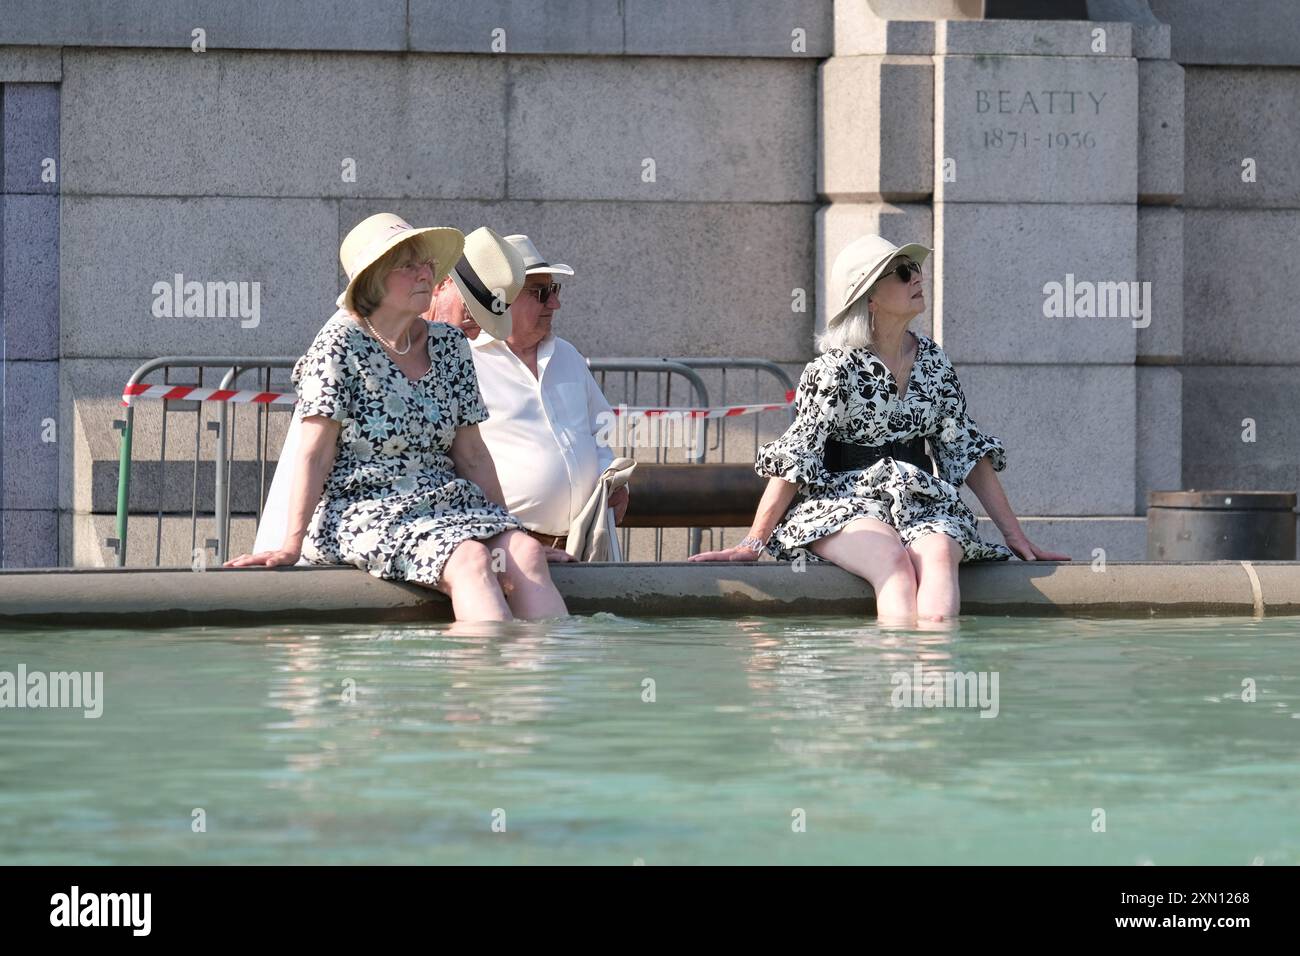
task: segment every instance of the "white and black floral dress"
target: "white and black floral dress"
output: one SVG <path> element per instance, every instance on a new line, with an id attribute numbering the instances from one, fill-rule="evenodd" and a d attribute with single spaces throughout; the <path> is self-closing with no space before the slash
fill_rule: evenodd
<path id="1" fill-rule="evenodd" d="M 1004 545 L 986 543 L 979 537 L 975 516 L 961 499 L 957 490 L 973 467 L 987 453 L 996 472 L 1005 469 L 1005 451 L 999 439 L 984 434 L 970 418 L 956 372 L 943 350 L 929 338 L 917 335 L 917 352 L 904 396 L 885 364 L 868 349 L 830 350 L 806 365 L 796 392 L 796 418 L 783 436 L 759 448 L 755 469 L 760 476 L 781 478 L 800 485 L 799 493 L 768 541 L 768 551 L 779 559 L 819 559 L 804 546 L 862 517 L 874 517 L 892 526 L 906 545 L 930 533 L 946 533 L 963 547 L 963 561 L 1006 560 L 1013 555 Z M 828 473 L 822 460 L 827 439 L 869 446 L 926 438 L 939 475 L 933 475 L 908 462 L 885 457 L 864 469 Z"/>
<path id="2" fill-rule="evenodd" d="M 351 315 L 341 313 L 328 320 L 292 371 L 302 417 L 323 415 L 341 423 L 337 455 L 303 544 L 303 556 L 312 563 L 349 563 L 381 578 L 435 584 L 458 543 L 488 538 L 523 525 L 501 507 L 487 499 L 477 484 L 457 476 L 448 453 L 458 428 L 477 424 L 489 417 L 481 396 L 468 342 L 460 329 L 433 322 L 426 328 L 430 370 L 413 382 Z"/>

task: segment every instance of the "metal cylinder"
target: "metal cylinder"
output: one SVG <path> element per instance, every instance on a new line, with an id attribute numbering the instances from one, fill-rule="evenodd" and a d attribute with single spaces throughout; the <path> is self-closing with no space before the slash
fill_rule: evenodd
<path id="1" fill-rule="evenodd" d="M 1147 530 L 1147 556 L 1149 560 L 1174 561 L 1240 560 L 1279 560 L 1292 561 L 1296 559 L 1296 493 L 1275 491 L 1201 491 L 1149 492 L 1148 497 Z"/>
<path id="2" fill-rule="evenodd" d="M 753 465 L 723 463 L 687 464 L 639 463 L 631 479 L 631 495 L 623 527 L 749 527 L 768 480 L 755 474 Z"/>

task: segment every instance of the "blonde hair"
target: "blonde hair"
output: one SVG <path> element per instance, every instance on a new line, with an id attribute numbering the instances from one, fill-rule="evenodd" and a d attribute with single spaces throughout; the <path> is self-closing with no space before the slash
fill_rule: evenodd
<path id="1" fill-rule="evenodd" d="M 422 244 L 408 240 L 394 247 L 369 266 L 362 274 L 353 290 L 353 311 L 364 317 L 369 317 L 377 309 L 386 293 L 386 282 L 389 275 L 408 254 L 420 255 L 425 248 Z"/>
<path id="2" fill-rule="evenodd" d="M 873 343 L 873 321 L 868 306 L 868 300 L 875 290 L 875 283 L 868 292 L 851 305 L 844 316 L 825 330 L 816 340 L 816 347 L 819 352 L 824 352 L 834 349 L 854 349 L 870 347 Z"/>

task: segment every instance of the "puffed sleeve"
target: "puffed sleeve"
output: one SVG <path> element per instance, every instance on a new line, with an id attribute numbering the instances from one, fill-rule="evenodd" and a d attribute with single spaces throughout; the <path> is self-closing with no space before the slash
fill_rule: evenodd
<path id="1" fill-rule="evenodd" d="M 455 401 L 455 427 L 459 428 L 475 425 L 489 419 L 489 413 L 479 387 L 478 378 L 470 344 L 464 333 L 452 326 L 444 326 L 454 343 L 451 353 L 450 380 Z"/>
<path id="2" fill-rule="evenodd" d="M 307 351 L 296 363 L 290 376 L 297 392 L 301 417 L 322 416 L 340 422 L 348 417 L 351 404 L 352 375 L 347 370 L 348 345 L 346 331 L 339 323 L 329 322 L 321 329 Z"/>
<path id="3" fill-rule="evenodd" d="M 937 434 L 929 436 L 929 443 L 937 465 L 939 477 L 955 486 L 961 486 L 972 469 L 982 458 L 988 455 L 994 470 L 1000 472 L 1007 466 L 1004 445 L 998 438 L 985 434 L 968 414 L 965 397 L 956 373 L 947 356 L 943 354 L 942 361 L 945 367 L 940 375 L 940 415 Z"/>
<path id="4" fill-rule="evenodd" d="M 838 368 L 823 357 L 808 364 L 803 372 L 795 393 L 796 418 L 781 437 L 762 446 L 757 453 L 755 472 L 762 477 L 777 477 L 796 484 L 815 486 L 824 483 L 826 476 L 823 461 L 825 443 L 844 401 L 843 388 Z"/>

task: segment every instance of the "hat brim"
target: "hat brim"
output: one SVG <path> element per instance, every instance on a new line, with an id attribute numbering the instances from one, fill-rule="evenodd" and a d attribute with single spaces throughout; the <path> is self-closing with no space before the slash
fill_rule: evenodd
<path id="1" fill-rule="evenodd" d="M 505 340 L 512 334 L 512 318 L 508 306 L 512 303 L 507 303 L 507 310 L 502 314 L 498 314 L 481 304 L 473 295 L 456 272 L 452 271 L 450 276 L 471 316 L 479 327 L 494 338 Z"/>
<path id="2" fill-rule="evenodd" d="M 544 274 L 556 274 L 568 276 L 574 276 L 574 271 L 571 266 L 563 263 L 543 263 L 525 269 L 525 275 Z"/>
<path id="3" fill-rule="evenodd" d="M 392 250 L 405 243 L 416 242 L 422 246 L 421 256 L 436 261 L 437 267 L 431 284 L 434 288 L 450 273 L 462 255 L 465 238 L 460 230 L 449 227 L 424 227 L 397 234 L 377 249 L 367 264 L 356 272 L 343 292 L 336 301 L 336 305 L 350 312 L 354 311 L 353 295 L 359 282 L 380 259 Z"/>
<path id="4" fill-rule="evenodd" d="M 863 297 L 871 287 L 883 274 L 888 265 L 894 258 L 904 255 L 909 256 L 919 265 L 927 259 L 932 250 L 918 243 L 908 243 L 887 254 L 869 271 L 855 285 L 842 308 L 827 320 L 827 328 L 843 320 L 853 305 Z"/>

